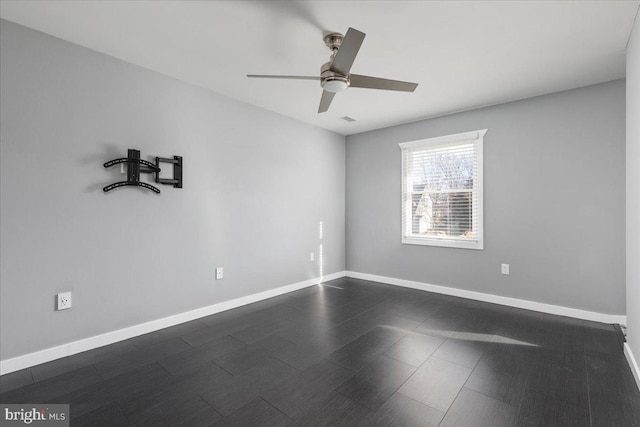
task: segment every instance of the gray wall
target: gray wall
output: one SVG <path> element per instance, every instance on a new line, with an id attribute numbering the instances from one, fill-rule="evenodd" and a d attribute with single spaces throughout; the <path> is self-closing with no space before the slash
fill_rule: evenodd
<path id="1" fill-rule="evenodd" d="M 347 137 L 347 259 L 347 270 L 469 290 L 609 314 L 625 314 L 625 82 L 621 80 L 355 135 Z M 400 153 L 397 143 L 485 128 L 489 128 L 484 140 L 485 247 L 484 251 L 407 245 L 401 245 L 400 192 L 401 188 Z M 500 263 L 510 263 L 511 276 L 500 275 Z"/>
<path id="2" fill-rule="evenodd" d="M 317 277 L 319 266 L 309 261 L 309 254 L 323 244 L 325 274 L 344 270 L 345 137 L 261 110 L 2 20 L 1 26 L 1 134 L 1 241 L 0 333 L 2 338 L 0 358 L 5 359 L 79 339 Z M 124 178 L 115 168 L 107 170 L 101 164 L 113 158 L 124 157 L 128 148 L 139 148 L 143 157 L 183 155 L 185 164 L 183 190 L 161 185 L 161 196 L 141 189 L 125 188 L 105 195 L 101 187 Z M 53 312 L 55 293 L 73 290 L 74 307 L 69 311 Z M 225 280 L 214 281 L 214 267 L 224 266 Z M 323 221 L 324 238 L 320 243 L 317 226 Z"/>
<path id="3" fill-rule="evenodd" d="M 627 71 L 626 124 L 627 128 L 626 139 L 626 222 L 627 230 L 626 253 L 627 311 L 628 343 L 638 363 L 640 363 L 640 19 L 636 19 L 635 24 L 627 50 Z M 640 378 L 637 379 L 640 387 Z"/>

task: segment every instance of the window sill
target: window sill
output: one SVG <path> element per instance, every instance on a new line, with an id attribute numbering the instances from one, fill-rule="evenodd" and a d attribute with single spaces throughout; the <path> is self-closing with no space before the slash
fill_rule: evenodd
<path id="1" fill-rule="evenodd" d="M 457 241 L 434 239 L 422 238 L 402 237 L 402 244 L 406 244 L 428 246 L 445 247 L 463 249 L 483 250 L 483 241 L 471 241 L 467 242 L 463 241 Z"/>

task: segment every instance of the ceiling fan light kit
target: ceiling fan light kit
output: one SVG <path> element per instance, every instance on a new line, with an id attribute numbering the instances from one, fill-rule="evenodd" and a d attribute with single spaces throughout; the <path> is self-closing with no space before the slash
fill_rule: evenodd
<path id="1" fill-rule="evenodd" d="M 324 90 L 335 93 L 343 91 L 349 86 L 349 81 L 345 78 L 329 78 L 322 81 L 321 85 Z"/>
<path id="2" fill-rule="evenodd" d="M 345 90 L 349 85 L 349 78 L 341 75 L 331 70 L 332 62 L 327 62 L 321 67 L 320 82 L 322 88 L 327 91 L 336 93 Z"/>
<path id="3" fill-rule="evenodd" d="M 323 90 L 318 113 L 327 111 L 336 93 L 344 91 L 349 87 L 354 87 L 395 91 L 414 92 L 418 83 L 405 82 L 349 73 L 353 63 L 365 37 L 365 33 L 349 28 L 346 34 L 334 33 L 327 34 L 324 38 L 324 42 L 332 51 L 330 61 L 322 65 L 319 77 L 309 76 L 265 75 L 246 75 L 250 78 L 269 78 L 315 80 L 319 80 Z"/>

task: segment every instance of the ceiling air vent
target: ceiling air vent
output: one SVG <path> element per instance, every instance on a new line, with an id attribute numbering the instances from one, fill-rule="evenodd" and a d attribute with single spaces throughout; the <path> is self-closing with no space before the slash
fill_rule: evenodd
<path id="1" fill-rule="evenodd" d="M 344 116 L 340 118 L 345 121 L 350 123 L 353 122 L 357 121 L 357 119 L 356 119 L 348 116 Z"/>

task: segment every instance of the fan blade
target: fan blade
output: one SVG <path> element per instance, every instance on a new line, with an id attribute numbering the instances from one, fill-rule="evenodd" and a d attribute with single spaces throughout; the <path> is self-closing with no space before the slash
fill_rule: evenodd
<path id="1" fill-rule="evenodd" d="M 247 77 L 250 78 L 263 78 L 284 79 L 289 79 L 310 80 L 316 80 L 316 81 L 320 80 L 320 77 L 316 76 L 301 76 L 279 75 L 249 75 L 248 73 Z"/>
<path id="2" fill-rule="evenodd" d="M 331 92 L 324 90 L 323 91 L 323 93 L 320 102 L 318 113 L 326 112 L 328 109 L 335 95 L 335 92 Z"/>
<path id="3" fill-rule="evenodd" d="M 418 84 L 416 83 L 406 82 L 361 75 L 351 74 L 349 77 L 351 87 L 352 87 L 387 90 L 399 91 L 414 92 Z"/>
<path id="4" fill-rule="evenodd" d="M 335 57 L 330 67 L 331 71 L 338 73 L 344 76 L 348 75 L 357 54 L 365 37 L 366 34 L 352 28 L 349 28 L 346 33 Z"/>

